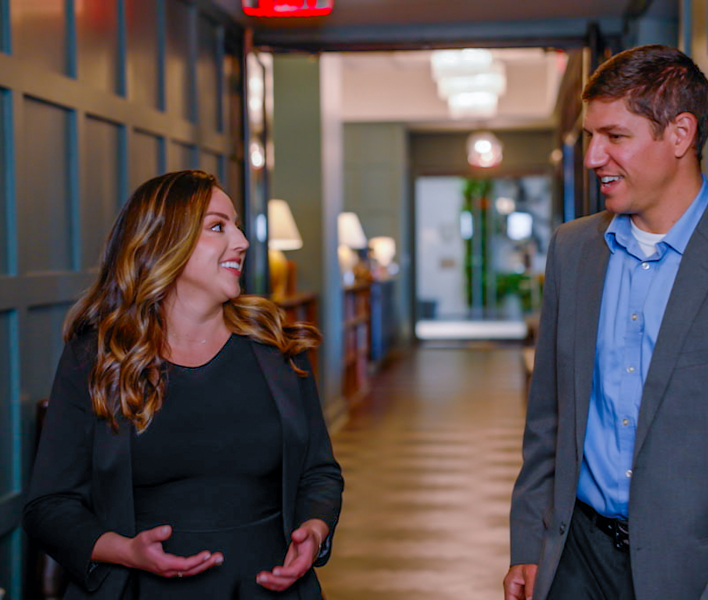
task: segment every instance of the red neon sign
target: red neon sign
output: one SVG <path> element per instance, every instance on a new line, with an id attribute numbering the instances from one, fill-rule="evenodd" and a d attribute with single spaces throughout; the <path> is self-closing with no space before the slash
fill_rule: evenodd
<path id="1" fill-rule="evenodd" d="M 322 16 L 330 14 L 333 8 L 334 0 L 242 0 L 242 5 L 243 11 L 246 15 L 256 17 L 307 17 Z"/>

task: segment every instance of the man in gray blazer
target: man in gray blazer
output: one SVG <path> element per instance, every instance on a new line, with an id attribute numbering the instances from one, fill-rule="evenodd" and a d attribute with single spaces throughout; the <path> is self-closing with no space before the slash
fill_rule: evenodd
<path id="1" fill-rule="evenodd" d="M 549 250 L 541 322 L 524 439 L 524 463 L 514 489 L 511 512 L 511 567 L 504 581 L 505 600 L 708 600 L 708 214 L 708 187 L 699 167 L 708 132 L 708 81 L 692 61 L 676 49 L 655 45 L 635 48 L 616 55 L 598 68 L 584 89 L 584 128 L 589 140 L 584 164 L 599 177 L 607 211 L 562 225 L 554 235 Z"/>

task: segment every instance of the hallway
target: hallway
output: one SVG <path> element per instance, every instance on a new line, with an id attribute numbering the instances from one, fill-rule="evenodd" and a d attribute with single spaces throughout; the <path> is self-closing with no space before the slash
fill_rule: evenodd
<path id="1" fill-rule="evenodd" d="M 335 452 L 343 468 L 346 481 L 343 515 L 337 533 L 332 561 L 319 572 L 327 600 L 501 600 L 501 581 L 508 567 L 508 516 L 511 487 L 520 466 L 524 413 L 524 384 L 520 347 L 477 344 L 464 348 L 422 346 L 393 363 L 378 376 L 372 393 L 343 430 L 333 437 Z"/>

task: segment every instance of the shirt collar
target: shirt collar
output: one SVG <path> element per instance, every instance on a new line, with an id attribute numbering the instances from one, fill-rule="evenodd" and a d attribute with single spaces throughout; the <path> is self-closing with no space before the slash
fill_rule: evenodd
<path id="1" fill-rule="evenodd" d="M 705 176 L 702 176 L 702 185 L 696 197 L 688 208 L 680 218 L 672 227 L 658 246 L 665 245 L 670 247 L 682 256 L 697 224 L 708 205 L 708 183 Z M 613 218 L 605 233 L 605 240 L 611 252 L 615 251 L 619 246 L 629 250 L 637 243 L 631 231 L 630 214 L 616 214 Z"/>

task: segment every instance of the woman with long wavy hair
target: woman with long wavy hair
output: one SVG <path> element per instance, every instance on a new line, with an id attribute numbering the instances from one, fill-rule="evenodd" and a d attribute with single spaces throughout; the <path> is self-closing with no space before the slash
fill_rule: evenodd
<path id="1" fill-rule="evenodd" d="M 342 481 L 340 468 L 333 456 L 306 353 L 320 342 L 320 333 L 308 324 L 285 325 L 281 311 L 267 299 L 241 294 L 240 277 L 248 242 L 239 228 L 234 205 L 212 176 L 200 171 L 182 171 L 157 177 L 140 186 L 123 208 L 109 236 L 96 282 L 70 311 L 65 324 L 65 349 L 59 363 L 24 514 L 24 528 L 67 570 L 72 580 L 65 599 L 237 598 L 243 600 L 274 598 L 310 600 L 322 597 L 313 567 L 326 563 L 341 504 Z"/>

